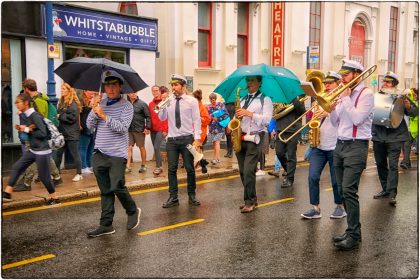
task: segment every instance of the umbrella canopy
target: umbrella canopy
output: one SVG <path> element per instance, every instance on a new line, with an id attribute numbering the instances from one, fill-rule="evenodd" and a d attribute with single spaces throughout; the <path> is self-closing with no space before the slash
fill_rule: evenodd
<path id="1" fill-rule="evenodd" d="M 103 73 L 107 70 L 113 70 L 119 73 L 124 79 L 124 84 L 122 89 L 123 93 L 136 92 L 149 86 L 142 79 L 135 70 L 128 65 L 119 63 L 103 58 L 95 58 L 77 57 L 63 62 L 54 72 L 59 76 L 67 83 L 74 88 L 85 90 L 99 91 L 102 87 L 101 82 Z"/>
<path id="2" fill-rule="evenodd" d="M 256 65 L 250 65 L 242 66 L 237 69 L 214 89 L 214 92 L 219 93 L 225 99 L 226 103 L 235 102 L 237 88 L 247 88 L 246 77 L 251 76 L 259 75 L 263 77 L 260 91 L 270 97 L 273 102 L 290 103 L 293 99 L 302 94 L 304 94 L 304 92 L 300 85 L 300 80 L 293 72 L 283 67 L 277 66 L 269 66 L 265 64 L 258 64 Z M 241 91 L 241 96 L 246 95 L 247 91 Z"/>

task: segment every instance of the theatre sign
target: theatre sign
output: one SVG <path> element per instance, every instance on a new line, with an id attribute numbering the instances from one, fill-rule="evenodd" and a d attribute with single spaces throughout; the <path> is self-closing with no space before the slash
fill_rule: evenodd
<path id="1" fill-rule="evenodd" d="M 52 19 L 53 27 L 53 35 L 55 39 L 63 41 L 97 44 L 129 48 L 132 48 L 156 51 L 158 39 L 157 21 L 152 19 L 139 18 L 135 17 L 82 9 L 68 6 L 53 5 Z"/>

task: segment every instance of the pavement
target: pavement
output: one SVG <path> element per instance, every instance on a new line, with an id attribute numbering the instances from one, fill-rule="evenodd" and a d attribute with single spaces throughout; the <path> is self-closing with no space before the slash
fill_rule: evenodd
<path id="1" fill-rule="evenodd" d="M 63 201 L 70 201 L 101 196 L 94 174 L 83 174 L 83 180 L 74 183 L 72 179 L 75 175 L 75 169 L 61 170 L 61 176 L 64 182 L 56 187 L 59 198 Z M 146 161 L 147 172 L 143 173 L 138 173 L 140 166 L 140 162 L 134 162 L 131 173 L 125 175 L 126 185 L 129 191 L 132 191 L 168 185 L 167 168 L 166 158 L 164 155 L 163 172 L 157 176 L 152 173 L 155 168 L 155 161 Z M 31 207 L 44 206 L 49 194 L 41 182 L 37 183 L 33 182 L 31 187 L 31 191 L 15 192 L 12 194 L 13 202 L 2 202 L 2 210 L 14 210 Z M 226 149 L 221 149 L 220 154 L 220 163 L 217 165 L 208 164 L 208 173 L 202 175 L 201 168 L 196 170 L 196 179 L 201 180 L 229 175 L 239 174 L 237 160 L 235 156 L 231 158 L 223 157 L 226 153 Z M 275 153 L 273 149 L 269 149 L 269 153 L 266 157 L 266 166 L 265 170 L 272 170 L 274 165 L 274 157 Z M 298 144 L 297 155 L 297 162 L 303 161 L 306 145 Z M 186 173 L 183 167 L 178 170 L 178 182 L 182 183 L 186 182 Z M 204 153 L 206 159 L 210 162 L 213 158 L 213 150 L 207 149 Z M 3 187 L 7 185 L 8 176 L 2 178 Z M 266 176 L 271 176 L 266 173 Z"/>

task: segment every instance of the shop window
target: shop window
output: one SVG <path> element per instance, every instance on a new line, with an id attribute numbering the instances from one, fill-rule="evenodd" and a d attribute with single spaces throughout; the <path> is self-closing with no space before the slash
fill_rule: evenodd
<path id="1" fill-rule="evenodd" d="M 105 49 L 90 47 L 85 46 L 65 45 L 65 60 L 77 57 L 101 58 L 106 58 L 116 62 L 122 63 L 126 63 L 126 52 L 121 50 L 117 50 Z"/>
<path id="2" fill-rule="evenodd" d="M 22 88 L 22 53 L 21 40 L 2 38 L 1 61 L 1 85 L 2 89 L 1 106 L 1 137 L 2 143 L 19 143 L 17 131 L 14 129 L 14 125 L 19 123 L 19 118 L 17 114 L 17 110 L 13 103 Z"/>
<path id="3" fill-rule="evenodd" d="M 248 53 L 249 31 L 249 3 L 240 2 L 238 5 L 237 32 L 237 66 L 248 65 Z"/>
<path id="4" fill-rule="evenodd" d="M 388 70 L 395 72 L 396 54 L 397 29 L 398 23 L 398 8 L 394 7 L 391 7 L 390 16 L 389 37 L 389 44 L 388 49 L 389 47 L 388 54 Z"/>
<path id="5" fill-rule="evenodd" d="M 319 49 L 321 49 L 320 41 L 321 35 L 321 2 L 310 2 L 310 14 L 309 35 L 309 45 L 312 46 L 319 46 Z M 320 69 L 320 64 L 319 62 L 317 63 L 311 63 L 310 66 L 311 69 Z"/>
<path id="6" fill-rule="evenodd" d="M 120 5 L 119 9 L 120 13 L 131 15 L 138 15 L 138 11 L 137 4 L 136 2 L 121 2 Z"/>
<path id="7" fill-rule="evenodd" d="M 212 55 L 212 3 L 199 2 L 198 5 L 198 63 L 199 67 L 211 67 Z"/>

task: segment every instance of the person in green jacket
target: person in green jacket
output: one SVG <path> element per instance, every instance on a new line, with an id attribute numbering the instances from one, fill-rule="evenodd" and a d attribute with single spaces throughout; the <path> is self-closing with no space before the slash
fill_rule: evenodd
<path id="1" fill-rule="evenodd" d="M 47 118 L 48 116 L 48 103 L 49 97 L 45 94 L 39 93 L 37 90 L 37 85 L 35 80 L 31 79 L 27 79 L 22 82 L 23 91 L 28 94 L 31 98 L 30 106 L 34 108 L 42 117 Z M 34 178 L 38 177 L 38 173 L 36 163 L 30 165 L 14 188 L 14 192 L 27 191 L 31 191 L 31 184 Z M 51 174 L 53 178 L 53 182 L 55 186 L 56 186 L 62 183 L 62 180 L 58 169 L 56 166 L 54 161 L 50 155 L 49 159 Z"/>
<path id="2" fill-rule="evenodd" d="M 403 150 L 404 158 L 400 164 L 400 168 L 406 169 L 411 168 L 410 153 L 411 155 L 411 147 L 414 146 L 413 151 L 418 155 L 418 115 L 414 117 L 409 117 L 409 125 L 410 139 L 403 143 L 402 152 Z M 418 89 L 412 88 L 408 92 L 407 97 L 404 101 L 404 104 L 407 110 L 412 107 L 416 108 L 417 113 L 418 111 Z"/>

